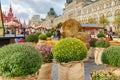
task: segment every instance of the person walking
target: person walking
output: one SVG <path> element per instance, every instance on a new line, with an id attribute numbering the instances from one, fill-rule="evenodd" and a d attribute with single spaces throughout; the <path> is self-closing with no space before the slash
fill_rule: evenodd
<path id="1" fill-rule="evenodd" d="M 61 34 L 60 30 L 57 30 L 57 35 L 58 41 L 60 39 L 61 35 Z"/>

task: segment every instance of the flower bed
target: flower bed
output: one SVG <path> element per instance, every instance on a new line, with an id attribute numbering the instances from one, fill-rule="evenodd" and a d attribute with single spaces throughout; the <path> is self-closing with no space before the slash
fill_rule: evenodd
<path id="1" fill-rule="evenodd" d="M 97 71 L 92 71 L 91 75 L 90 73 L 91 80 L 119 80 L 119 77 L 112 72 L 110 71 L 99 70 Z"/>

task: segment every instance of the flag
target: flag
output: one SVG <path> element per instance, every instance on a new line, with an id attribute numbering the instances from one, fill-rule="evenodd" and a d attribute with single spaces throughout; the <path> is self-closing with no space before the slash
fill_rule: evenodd
<path id="1" fill-rule="evenodd" d="M 1 5 L 1 1 L 0 4 L 0 36 L 3 36 L 4 34 L 4 29 L 2 16 L 2 12 Z"/>

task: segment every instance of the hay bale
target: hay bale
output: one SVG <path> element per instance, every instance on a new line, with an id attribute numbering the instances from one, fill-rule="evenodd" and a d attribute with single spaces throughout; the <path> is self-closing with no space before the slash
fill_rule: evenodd
<path id="1" fill-rule="evenodd" d="M 74 35 L 74 37 L 83 41 L 83 42 L 87 42 L 87 41 L 90 37 L 90 35 L 86 33 L 82 32 L 78 32 L 78 33 Z"/>
<path id="2" fill-rule="evenodd" d="M 63 38 L 68 37 L 72 37 L 79 32 L 79 31 L 81 27 L 79 22 L 74 19 L 69 19 L 63 23 L 62 28 L 63 33 L 62 34 Z"/>

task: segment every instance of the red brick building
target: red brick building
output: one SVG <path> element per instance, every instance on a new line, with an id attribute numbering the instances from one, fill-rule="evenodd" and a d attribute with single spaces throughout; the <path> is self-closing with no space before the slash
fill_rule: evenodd
<path id="1" fill-rule="evenodd" d="M 12 11 L 12 9 L 11 4 L 9 10 L 9 11 L 7 15 L 6 15 L 3 13 L 2 12 L 3 18 L 4 23 L 7 23 L 12 21 L 17 23 L 20 24 L 21 24 L 19 20 L 17 19 L 16 18 Z"/>

